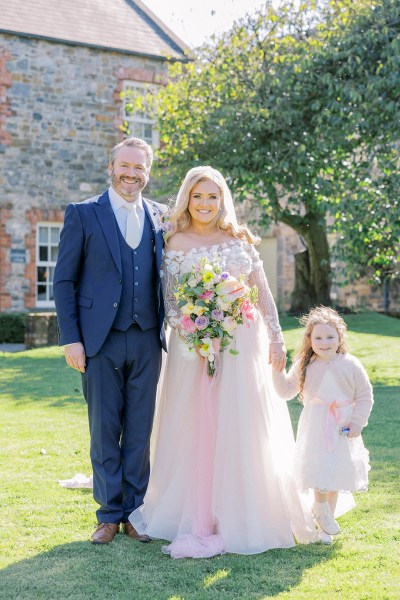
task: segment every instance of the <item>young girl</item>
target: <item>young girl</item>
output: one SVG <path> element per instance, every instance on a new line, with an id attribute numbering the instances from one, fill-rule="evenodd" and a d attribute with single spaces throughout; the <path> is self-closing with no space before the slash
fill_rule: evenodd
<path id="1" fill-rule="evenodd" d="M 373 401 L 372 388 L 365 370 L 357 358 L 348 353 L 345 341 L 346 324 L 337 312 L 327 307 L 317 307 L 299 320 L 305 328 L 303 342 L 289 373 L 273 371 L 274 385 L 279 396 L 288 400 L 299 394 L 304 407 L 299 421 L 294 466 L 294 475 L 298 488 L 303 491 L 314 490 L 313 514 L 320 532 L 320 540 L 325 543 L 332 543 L 332 536 L 340 533 L 340 527 L 334 517 L 339 492 L 367 490 L 368 482 L 368 453 L 362 442 L 361 431 L 367 424 Z"/>

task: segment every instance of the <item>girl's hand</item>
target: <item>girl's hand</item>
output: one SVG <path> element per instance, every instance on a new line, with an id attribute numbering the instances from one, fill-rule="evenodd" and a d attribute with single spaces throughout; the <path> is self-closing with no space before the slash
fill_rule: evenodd
<path id="1" fill-rule="evenodd" d="M 285 368 L 286 364 L 286 349 L 283 343 L 278 342 L 270 343 L 269 350 L 269 362 L 272 366 L 273 370 L 277 371 L 281 371 Z"/>
<path id="2" fill-rule="evenodd" d="M 361 428 L 357 425 L 350 423 L 348 426 L 350 430 L 347 436 L 349 438 L 355 438 L 361 435 Z"/>

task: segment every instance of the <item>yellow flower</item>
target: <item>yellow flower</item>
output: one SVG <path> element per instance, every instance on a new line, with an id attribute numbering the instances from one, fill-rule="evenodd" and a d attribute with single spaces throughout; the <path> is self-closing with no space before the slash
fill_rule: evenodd
<path id="1" fill-rule="evenodd" d="M 183 306 L 182 306 L 180 310 L 183 315 L 188 315 L 194 312 L 195 306 L 192 304 L 188 303 Z M 196 314 L 198 314 L 197 312 Z"/>
<path id="2" fill-rule="evenodd" d="M 211 283 L 214 279 L 215 276 L 213 272 L 211 271 L 205 271 L 202 277 L 203 282 L 206 283 Z"/>
<path id="3" fill-rule="evenodd" d="M 204 357 L 208 357 L 209 362 L 213 361 L 213 356 L 215 352 L 212 341 L 210 338 L 205 338 L 203 339 L 203 343 L 199 348 L 199 353 Z M 211 356 L 212 358 L 210 361 Z"/>
<path id="4" fill-rule="evenodd" d="M 192 306 L 192 308 L 191 312 L 199 316 L 203 315 L 206 310 L 206 307 L 202 306 L 194 305 L 196 306 Z"/>

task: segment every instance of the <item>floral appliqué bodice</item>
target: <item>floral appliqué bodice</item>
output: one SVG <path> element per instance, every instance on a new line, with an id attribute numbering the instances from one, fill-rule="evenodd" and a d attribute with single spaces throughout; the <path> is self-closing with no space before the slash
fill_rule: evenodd
<path id="1" fill-rule="evenodd" d="M 283 339 L 276 306 L 265 275 L 262 262 L 259 255 L 254 246 L 242 240 L 234 239 L 227 242 L 206 247 L 193 248 L 188 252 L 164 249 L 161 275 L 164 297 L 166 318 L 170 326 L 175 329 L 181 315 L 176 303 L 174 294 L 177 278 L 186 273 L 191 272 L 193 265 L 196 265 L 201 258 L 205 257 L 211 262 L 218 262 L 222 268 L 235 277 L 244 276 L 246 284 L 250 287 L 256 285 L 258 289 L 258 309 L 262 316 L 268 331 L 270 342 L 283 342 Z"/>

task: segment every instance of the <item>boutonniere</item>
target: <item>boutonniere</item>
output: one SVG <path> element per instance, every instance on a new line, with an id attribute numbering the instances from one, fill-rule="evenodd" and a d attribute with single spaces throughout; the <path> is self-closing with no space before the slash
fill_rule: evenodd
<path id="1" fill-rule="evenodd" d="M 157 206 L 152 204 L 151 207 L 151 215 L 154 225 L 158 232 L 161 226 L 161 212 Z"/>
<path id="2" fill-rule="evenodd" d="M 160 217 L 160 228 L 162 232 L 164 239 L 166 235 L 172 228 L 172 225 L 170 221 L 170 210 L 167 210 L 167 211 L 161 214 Z"/>

